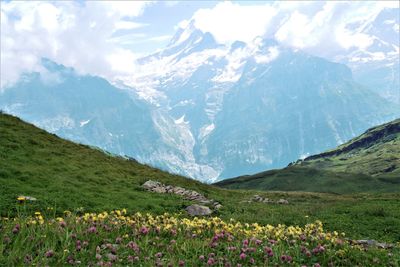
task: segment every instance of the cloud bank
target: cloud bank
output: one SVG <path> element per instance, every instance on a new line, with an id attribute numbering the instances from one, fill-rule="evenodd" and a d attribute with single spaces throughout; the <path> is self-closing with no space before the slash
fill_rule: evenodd
<path id="1" fill-rule="evenodd" d="M 220 3 L 213 8 L 198 10 L 192 18 L 195 22 L 195 26 L 203 31 L 212 33 L 220 43 L 229 43 L 237 40 L 249 42 L 258 36 L 273 38 L 285 45 L 306 50 L 324 56 L 329 56 L 352 49 L 365 50 L 374 43 L 374 36 L 367 33 L 369 24 L 386 8 L 399 8 L 399 1 L 329 1 L 325 2 L 319 1 L 281 1 L 283 2 L 264 3 L 248 6 L 242 6 L 242 3 L 226 2 Z M 184 21 L 177 26 L 188 24 Z"/>
<path id="2" fill-rule="evenodd" d="M 110 41 L 113 34 L 120 30 L 128 30 L 145 26 L 132 20 L 141 14 L 149 2 L 125 1 L 114 1 L 110 2 L 98 1 L 88 1 L 83 3 L 68 1 L 56 1 L 52 2 L 36 1 L 10 1 L 12 2 L 1 2 L 1 88 L 5 87 L 17 81 L 22 73 L 35 71 L 44 72 L 40 64 L 42 56 L 46 58 L 73 68 L 79 73 L 97 75 L 112 80 L 121 75 L 127 75 L 134 71 L 134 60 L 136 56 L 133 52 L 122 48 L 117 43 Z"/>

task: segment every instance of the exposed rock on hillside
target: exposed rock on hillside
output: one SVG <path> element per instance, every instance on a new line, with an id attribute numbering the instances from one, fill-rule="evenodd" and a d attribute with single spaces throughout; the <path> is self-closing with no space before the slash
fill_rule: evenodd
<path id="1" fill-rule="evenodd" d="M 285 204 L 289 204 L 289 201 L 285 199 L 280 199 L 276 201 L 271 199 L 262 197 L 259 195 L 255 195 L 247 202 L 257 202 L 268 203 Z"/>
<path id="2" fill-rule="evenodd" d="M 213 212 L 212 211 L 209 207 L 195 204 L 194 205 L 188 206 L 186 209 L 187 212 L 192 216 L 202 216 L 209 215 Z"/>
<path id="3" fill-rule="evenodd" d="M 142 187 L 149 191 L 157 193 L 170 193 L 182 196 L 188 200 L 195 201 L 201 204 L 210 206 L 212 209 L 217 210 L 223 207 L 219 202 L 211 199 L 208 199 L 203 195 L 193 190 L 189 190 L 181 187 L 168 185 L 163 184 L 157 181 L 149 180 L 142 185 Z M 189 209 L 195 213 L 201 209 L 198 207 L 205 207 L 198 205 L 191 205 L 196 207 Z M 203 209 L 204 213 L 206 211 Z"/>

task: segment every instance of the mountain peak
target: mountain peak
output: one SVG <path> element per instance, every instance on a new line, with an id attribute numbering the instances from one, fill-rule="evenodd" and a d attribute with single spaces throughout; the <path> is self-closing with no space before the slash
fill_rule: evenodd
<path id="1" fill-rule="evenodd" d="M 195 20 L 191 20 L 187 25 L 186 27 L 179 27 L 178 29 L 169 43 L 167 47 L 169 47 L 176 46 L 185 42 L 195 41 L 197 39 L 203 35 L 203 32 L 199 29 L 195 27 Z"/>

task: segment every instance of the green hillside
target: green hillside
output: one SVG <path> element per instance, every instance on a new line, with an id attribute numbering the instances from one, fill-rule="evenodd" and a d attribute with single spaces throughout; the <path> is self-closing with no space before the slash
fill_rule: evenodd
<path id="1" fill-rule="evenodd" d="M 370 129 L 358 137 L 351 140 L 335 149 L 300 160 L 283 169 L 267 171 L 253 175 L 239 177 L 222 181 L 216 184 L 222 187 L 234 189 L 246 189 L 271 190 L 321 192 L 340 193 L 338 194 L 361 192 L 400 192 L 400 119 L 391 122 Z"/>
<path id="2" fill-rule="evenodd" d="M 356 173 L 360 173 L 375 177 L 391 177 L 400 182 L 400 118 L 391 122 L 369 129 L 365 133 L 334 149 L 320 154 L 308 157 L 303 161 L 299 161 L 297 165 L 319 169 L 328 170 L 337 172 Z"/>
<path id="3" fill-rule="evenodd" d="M 224 207 L 213 214 L 227 220 L 231 218 L 250 223 L 255 222 L 266 224 L 304 225 L 317 219 L 322 221 L 326 229 L 346 232 L 350 238 L 371 238 L 391 242 L 400 240 L 400 212 L 398 201 L 400 194 L 367 194 L 341 195 L 317 193 L 283 192 L 262 192 L 247 190 L 229 190 L 205 184 L 183 177 L 169 174 L 125 158 L 113 156 L 97 149 L 64 140 L 10 115 L 0 114 L 0 216 L 13 216 L 17 211 L 17 196 L 22 195 L 36 197 L 37 201 L 28 203 L 26 212 L 40 211 L 62 215 L 64 210 L 78 211 L 82 207 L 84 211 L 100 211 L 126 208 L 131 212 L 141 211 L 156 214 L 167 212 L 180 212 L 185 215 L 184 208 L 193 202 L 183 199 L 177 195 L 150 193 L 141 188 L 142 183 L 150 179 L 164 183 L 198 191 L 208 198 L 219 201 Z M 275 200 L 283 198 L 289 201 L 289 205 L 282 205 L 247 202 L 256 194 Z"/>

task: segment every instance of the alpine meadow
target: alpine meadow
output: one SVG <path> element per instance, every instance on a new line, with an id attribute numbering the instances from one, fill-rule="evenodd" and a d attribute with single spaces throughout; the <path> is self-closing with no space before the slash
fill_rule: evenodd
<path id="1" fill-rule="evenodd" d="M 1 0 L 0 137 L 0 266 L 215 266 L 232 267 L 259 266 L 394 266 L 400 267 L 400 7 L 398 1 L 66 1 L 27 1 Z"/>

